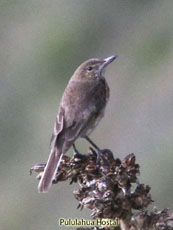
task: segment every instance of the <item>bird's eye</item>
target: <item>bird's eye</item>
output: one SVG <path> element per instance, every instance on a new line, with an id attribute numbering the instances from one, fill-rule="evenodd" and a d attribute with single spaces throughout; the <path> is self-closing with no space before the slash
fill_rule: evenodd
<path id="1" fill-rule="evenodd" d="M 88 66 L 87 69 L 89 71 L 90 71 L 94 68 L 92 66 Z"/>

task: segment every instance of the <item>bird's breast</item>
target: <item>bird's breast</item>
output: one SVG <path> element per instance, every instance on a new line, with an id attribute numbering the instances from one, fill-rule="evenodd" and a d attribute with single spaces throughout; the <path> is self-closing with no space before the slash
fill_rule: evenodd
<path id="1" fill-rule="evenodd" d="M 75 120 L 90 120 L 91 125 L 89 126 L 96 126 L 104 114 L 104 110 L 108 100 L 109 96 L 109 88 L 104 78 L 98 81 L 97 80 L 93 81 L 82 81 L 84 82 L 76 81 L 72 81 L 68 82 L 70 83 L 65 90 L 64 94 L 62 98 L 61 103 L 62 106 L 65 110 L 65 120 L 69 123 L 69 127 L 73 122 Z"/>

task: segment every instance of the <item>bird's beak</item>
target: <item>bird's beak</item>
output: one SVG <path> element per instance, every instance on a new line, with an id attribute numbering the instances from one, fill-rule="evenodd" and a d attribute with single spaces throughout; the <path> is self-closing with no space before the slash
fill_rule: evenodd
<path id="1" fill-rule="evenodd" d="M 104 63 L 103 64 L 104 68 L 111 63 L 118 57 L 116 56 L 111 56 L 109 57 L 104 59 Z"/>
<path id="2" fill-rule="evenodd" d="M 99 74 L 100 72 L 101 76 L 103 76 L 105 71 L 105 67 L 106 67 L 111 63 L 118 57 L 116 56 L 111 56 L 107 58 L 106 57 L 103 61 L 103 64 L 101 65 L 99 69 Z"/>

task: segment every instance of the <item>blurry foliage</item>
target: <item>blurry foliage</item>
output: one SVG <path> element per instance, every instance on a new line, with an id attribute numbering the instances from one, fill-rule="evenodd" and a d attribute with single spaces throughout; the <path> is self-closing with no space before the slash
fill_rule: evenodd
<path id="1" fill-rule="evenodd" d="M 136 52 L 136 59 L 135 66 L 141 71 L 151 71 L 151 68 L 155 68 L 162 62 L 163 62 L 169 52 L 172 37 L 171 36 L 171 31 L 162 31 L 162 33 L 158 34 L 154 34 L 153 37 L 146 39 L 143 44 Z"/>

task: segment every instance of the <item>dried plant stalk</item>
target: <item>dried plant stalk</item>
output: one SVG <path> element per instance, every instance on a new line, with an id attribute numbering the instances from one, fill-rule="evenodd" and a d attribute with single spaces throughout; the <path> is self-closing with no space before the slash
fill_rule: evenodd
<path id="1" fill-rule="evenodd" d="M 173 230 L 173 214 L 169 214 L 168 209 L 160 211 L 155 210 L 149 214 L 146 208 L 153 202 L 150 193 L 150 188 L 148 185 L 140 184 L 138 179 L 140 165 L 136 164 L 135 154 L 128 154 L 122 161 L 119 159 L 115 159 L 111 151 L 107 149 L 104 150 L 99 164 L 97 162 L 97 153 L 91 147 L 89 153 L 86 155 L 75 153 L 73 157 L 63 156 L 61 165 L 56 175 L 56 179 L 52 182 L 56 184 L 61 181 L 70 180 L 70 184 L 77 183 L 81 186 L 73 192 L 75 197 L 79 202 L 78 208 L 82 209 L 87 208 L 91 210 L 91 217 L 94 219 L 100 218 L 109 219 L 113 219 L 118 218 L 120 221 L 120 227 L 95 227 L 94 229 L 103 229 L 110 230 L 114 229 L 129 230 Z M 45 166 L 45 164 L 37 164 L 30 171 L 40 172 L 36 179 L 40 179 Z M 77 228 L 80 229 L 92 229 L 94 228 Z"/>

